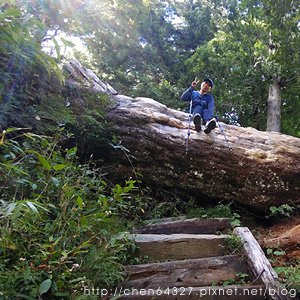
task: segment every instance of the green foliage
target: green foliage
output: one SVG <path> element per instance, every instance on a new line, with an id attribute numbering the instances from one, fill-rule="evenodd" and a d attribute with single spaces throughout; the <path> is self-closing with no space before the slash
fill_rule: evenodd
<path id="1" fill-rule="evenodd" d="M 42 42 L 52 40 L 55 44 L 55 37 L 60 32 L 73 32 L 80 31 L 82 27 L 82 22 L 85 15 L 81 13 L 88 7 L 89 3 L 85 1 L 75 0 L 66 0 L 65 2 L 48 0 L 37 0 L 33 1 L 21 0 L 16 1 L 14 0 L 5 0 L 7 6 L 17 5 L 22 11 L 26 19 L 29 18 L 33 18 L 37 23 L 32 25 L 31 31 L 39 44 Z M 62 38 L 61 40 L 65 45 L 71 43 Z M 55 45 L 55 49 L 59 47 L 58 45 Z M 61 49 L 56 49 L 58 53 Z M 100 2 L 105 2 L 105 0 Z"/>
<path id="2" fill-rule="evenodd" d="M 249 283 L 249 274 L 245 273 L 237 273 L 235 278 L 230 279 L 226 280 L 221 283 L 223 286 L 234 285 L 243 285 L 247 284 L 248 281 Z"/>
<path id="3" fill-rule="evenodd" d="M 238 115 L 241 126 L 251 126 L 261 130 L 266 128 L 268 105 L 267 101 L 270 82 L 275 78 L 279 79 L 282 96 L 282 129 L 284 133 L 299 136 L 299 35 L 298 21 L 299 9 L 292 0 L 285 5 L 267 0 L 258 1 L 254 6 L 253 1 L 185 1 L 158 1 L 104 0 L 100 3 L 96 1 L 67 1 L 64 5 L 58 1 L 22 1 L 17 2 L 19 6 L 11 5 L 16 1 L 7 1 L 0 12 L 3 25 L 0 30 L 2 45 L 0 52 L 2 59 L 0 93 L 2 100 L 11 100 L 1 105 L 0 124 L 5 127 L 8 123 L 19 124 L 23 121 L 21 115 L 12 113 L 16 108 L 33 117 L 35 108 L 26 104 L 45 99 L 50 88 L 58 86 L 56 78 L 62 79 L 61 74 L 54 61 L 41 50 L 42 41 L 49 40 L 54 42 L 54 51 L 58 60 L 61 56 L 61 51 L 56 34 L 63 32 L 69 35 L 79 35 L 85 40 L 90 52 L 87 57 L 94 56 L 90 61 L 96 73 L 109 82 L 120 92 L 133 97 L 144 96 L 153 98 L 173 108 L 185 109 L 186 105 L 179 100 L 181 94 L 196 75 L 200 78 L 207 76 L 212 77 L 216 83 L 214 92 L 218 114 L 230 122 L 229 113 Z M 73 45 L 62 38 L 64 45 L 68 47 Z M 97 117 L 83 121 L 93 123 Z M 46 79 L 49 74 L 53 74 L 50 80 Z"/>
<path id="4" fill-rule="evenodd" d="M 241 225 L 240 219 L 240 215 L 237 213 L 232 211 L 230 205 L 219 204 L 219 205 L 207 208 L 202 207 L 198 208 L 193 208 L 189 211 L 187 212 L 187 216 L 191 218 L 196 218 L 194 217 L 201 218 L 226 218 L 230 219 L 230 220 L 232 227 L 236 227 Z"/>
<path id="5" fill-rule="evenodd" d="M 53 93 L 48 95 L 35 109 L 35 115 L 39 116 L 42 121 L 37 121 L 31 122 L 38 132 L 51 134 L 56 131 L 57 127 L 65 128 L 68 130 L 69 134 L 65 136 L 66 140 L 76 139 L 76 145 L 81 155 L 83 152 L 88 158 L 96 150 L 99 143 L 108 144 L 109 140 L 109 124 L 104 112 L 107 105 L 109 97 L 104 94 L 94 94 L 85 92 L 77 93 L 72 96 L 72 90 L 61 95 Z"/>
<path id="6" fill-rule="evenodd" d="M 7 5 L 5 9 L 0 9 L 0 35 L 1 39 L 0 52 L 1 59 L 0 64 L 0 127 L 5 128 L 9 124 L 22 124 L 22 114 L 28 114 L 28 106 L 34 104 L 38 99 L 41 100 L 45 95 L 45 90 L 50 87 L 60 86 L 64 79 L 62 74 L 54 59 L 42 51 L 41 45 L 34 37 L 35 30 L 43 30 L 43 24 L 39 22 L 31 15 L 25 16 L 20 8 L 12 5 Z"/>
<path id="7" fill-rule="evenodd" d="M 243 248 L 243 242 L 240 237 L 237 236 L 233 234 L 231 234 L 226 240 L 226 253 L 231 255 L 232 254 L 237 254 L 242 252 Z"/>
<path id="8" fill-rule="evenodd" d="M 300 291 L 300 262 L 299 258 L 293 259 L 295 260 L 284 261 L 285 255 L 286 257 L 286 253 L 283 249 L 279 248 L 269 248 L 267 249 L 266 250 L 266 254 L 269 260 L 272 264 L 274 267 L 274 269 L 281 279 L 282 281 L 288 289 L 296 289 L 298 294 Z"/>
<path id="9" fill-rule="evenodd" d="M 169 1 L 159 1 L 155 0 L 147 1 L 122 1 L 118 0 L 107 4 L 105 8 L 98 8 L 105 11 L 99 19 L 99 12 L 93 8 L 88 16 L 91 22 L 98 24 L 98 30 L 93 32 L 93 37 L 86 35 L 85 40 L 94 57 L 93 64 L 102 78 L 106 79 L 120 92 L 130 96 L 144 96 L 153 98 L 165 103 L 173 103 L 179 96 L 174 82 L 180 78 L 184 67 L 183 60 L 174 46 L 174 38 L 176 31 L 170 21 L 173 17 L 173 11 L 170 5 Z M 173 88 L 164 93 L 167 85 L 172 85 Z M 113 55 L 111 49 L 119 49 Z"/>
<path id="10" fill-rule="evenodd" d="M 123 278 L 123 264 L 130 260 L 130 256 L 135 250 L 135 246 L 127 236 L 120 237 L 119 232 L 127 229 L 125 219 L 135 219 L 143 210 L 135 200 L 137 196 L 134 181 L 128 181 L 124 185 L 108 186 L 99 170 L 88 164 L 78 164 L 76 157 L 76 148 L 63 150 L 58 146 L 59 134 L 55 139 L 30 133 L 23 133 L 19 137 L 7 139 L 7 134 L 17 133 L 19 129 L 9 129 L 0 135 L 0 190 L 1 194 L 0 221 L 1 238 L 0 243 L 0 286 L 4 299 L 14 297 L 24 297 L 35 298 L 44 295 L 52 299 L 63 296 L 69 299 L 82 294 L 83 283 L 87 286 L 95 285 L 104 287 L 111 286 Z"/>
<path id="11" fill-rule="evenodd" d="M 299 119 L 297 114 L 299 110 L 299 97 L 293 91 L 299 89 L 299 72 L 295 69 L 299 69 L 299 41 L 300 35 L 297 18 L 300 9 L 292 1 L 274 5 L 273 1 L 265 0 L 253 2 L 246 0 L 241 2 L 230 1 L 224 5 L 227 16 L 226 20 L 219 23 L 219 29 L 211 40 L 199 47 L 187 62 L 192 75 L 205 74 L 214 78 L 216 85 L 215 93 L 218 104 L 217 108 L 221 115 L 232 111 L 239 116 L 239 121 L 242 126 L 251 126 L 264 131 L 266 126 L 268 88 L 274 78 L 280 82 L 283 108 L 282 123 L 284 132 L 299 135 Z"/>
<path id="12" fill-rule="evenodd" d="M 286 254 L 285 251 L 281 250 L 283 249 L 278 249 L 268 248 L 266 251 L 267 255 L 269 256 L 278 257 L 282 256 Z"/>
<path id="13" fill-rule="evenodd" d="M 281 277 L 287 287 L 288 288 L 297 290 L 297 293 L 300 293 L 300 261 L 290 265 L 277 267 L 274 267 L 274 269 L 279 276 Z"/>
<path id="14" fill-rule="evenodd" d="M 84 285 L 110 286 L 123 278 L 122 264 L 131 260 L 130 255 L 136 248 L 127 236 L 119 237 L 119 231 L 126 230 L 124 218 L 135 219 L 145 212 L 145 205 L 154 218 L 178 215 L 184 203 L 174 195 L 161 201 L 148 200 L 147 206 L 136 192 L 135 180 L 109 187 L 100 169 L 90 164 L 79 164 L 76 155 L 78 149 L 89 153 L 106 138 L 107 124 L 103 111 L 107 101 L 106 96 L 67 93 L 61 88 L 64 78 L 57 64 L 61 57 L 61 50 L 55 36 L 61 32 L 83 36 L 93 55 L 93 68 L 119 91 L 131 96 L 148 96 L 175 108 L 186 105 L 178 101 L 181 93 L 194 77 L 211 76 L 217 84 L 214 90 L 218 110 L 222 115 L 232 110 L 238 113 L 242 125 L 265 129 L 268 86 L 273 75 L 280 78 L 283 104 L 282 123 L 283 132 L 299 136 L 299 44 L 299 10 L 294 1 L 275 2 L 270 0 L 254 1 L 157 1 L 126 0 L 80 1 L 21 1 L 8 0 L 0 8 L 0 129 L 12 125 L 32 126 L 45 134 L 53 134 L 58 126 L 65 127 L 76 136 L 76 148 L 61 150 L 58 141 L 71 135 L 63 133 L 55 134 L 53 138 L 26 133 L 15 139 L 6 139 L 8 135 L 18 135 L 18 129 L 9 129 L 0 135 L 0 224 L 1 228 L 0 249 L 0 290 L 8 297 L 29 298 L 44 297 L 76 297 Z M 194 209 L 189 217 L 229 217 L 233 226 L 240 226 L 240 216 L 224 204 L 214 208 Z M 45 40 L 53 40 L 57 61 L 42 51 L 42 47 Z M 294 209 L 288 205 L 271 208 L 271 214 L 289 216 Z M 299 280 L 299 265 L 281 272 L 289 276 L 291 284 Z M 229 249 L 240 249 L 240 241 L 233 239 L 229 240 Z M 281 250 L 267 250 L 274 257 L 283 256 Z M 73 45 L 65 40 L 64 44 L 69 47 Z"/>
<path id="15" fill-rule="evenodd" d="M 175 217 L 182 215 L 184 211 L 186 211 L 187 207 L 190 207 L 190 204 L 184 201 L 181 196 L 171 192 L 158 189 L 153 190 L 149 192 L 150 188 L 144 191 L 144 196 L 145 202 L 147 199 L 147 210 L 145 212 L 144 219 L 153 220 L 162 218 Z M 147 192 L 150 195 L 146 195 Z"/>
<path id="16" fill-rule="evenodd" d="M 282 132 L 291 135 L 295 136 L 300 137 L 300 109 L 298 109 L 300 106 L 300 80 L 298 77 L 296 84 L 283 88 L 282 93 L 282 120 L 281 124 L 282 128 Z"/>
<path id="17" fill-rule="evenodd" d="M 237 113 L 242 126 L 251 126 L 263 130 L 265 129 L 266 117 L 266 110 L 267 88 L 262 84 L 261 74 L 254 69 L 253 62 L 255 59 L 253 56 L 253 45 L 249 35 L 255 34 L 254 25 L 243 25 L 236 20 L 238 27 L 237 31 L 230 32 L 224 29 L 217 32 L 212 40 L 197 49 L 194 55 L 187 61 L 192 74 L 199 76 L 198 74 L 206 74 L 214 79 L 216 83 L 214 94 L 217 101 L 217 109 L 222 116 L 226 113 L 233 111 Z M 242 42 L 241 43 L 241 39 L 246 39 Z M 261 82 L 258 86 L 257 82 Z"/>
<path id="18" fill-rule="evenodd" d="M 168 201 L 162 201 L 164 202 L 157 203 L 151 212 L 151 217 L 155 219 L 161 218 L 172 215 L 176 215 L 177 212 L 178 214 L 178 210 L 176 208 L 176 203 L 171 203 Z"/>
<path id="19" fill-rule="evenodd" d="M 275 216 L 280 215 L 288 217 L 290 217 L 290 215 L 293 211 L 295 208 L 287 204 L 283 204 L 283 205 L 277 207 L 275 206 L 270 207 L 270 212 L 271 210 L 270 216 Z"/>

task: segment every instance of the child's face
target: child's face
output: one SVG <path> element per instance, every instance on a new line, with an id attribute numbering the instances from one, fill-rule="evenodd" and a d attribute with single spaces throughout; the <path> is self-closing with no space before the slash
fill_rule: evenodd
<path id="1" fill-rule="evenodd" d="M 202 82 L 201 85 L 201 92 L 204 94 L 210 91 L 211 89 L 210 85 L 208 85 L 210 84 L 206 82 Z"/>

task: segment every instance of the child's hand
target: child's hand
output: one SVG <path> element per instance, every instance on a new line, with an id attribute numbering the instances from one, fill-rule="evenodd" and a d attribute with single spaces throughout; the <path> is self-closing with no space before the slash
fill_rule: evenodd
<path id="1" fill-rule="evenodd" d="M 199 79 L 197 82 L 196 80 L 192 82 L 191 85 L 193 88 L 199 83 Z"/>

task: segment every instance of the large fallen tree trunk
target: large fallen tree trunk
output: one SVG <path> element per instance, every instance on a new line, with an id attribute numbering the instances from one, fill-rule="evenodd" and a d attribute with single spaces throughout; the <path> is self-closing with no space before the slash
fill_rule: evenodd
<path id="1" fill-rule="evenodd" d="M 226 133 L 227 143 L 219 127 L 208 135 L 202 132 L 197 132 L 192 128 L 189 143 L 189 150 L 187 154 L 185 145 L 188 128 L 188 117 L 186 113 L 169 108 L 152 99 L 146 98 L 133 98 L 117 94 L 114 89 L 100 81 L 91 71 L 84 68 L 77 61 L 69 62 L 66 67 L 70 74 L 67 84 L 74 89 L 87 89 L 93 93 L 105 93 L 110 96 L 112 104 L 108 110 L 107 115 L 112 124 L 112 130 L 124 148 L 120 155 L 112 147 L 108 156 L 114 162 L 113 166 L 118 174 L 122 174 L 124 178 L 135 177 L 140 173 L 142 182 L 164 188 L 168 188 L 183 192 L 188 195 L 217 199 L 224 199 L 237 202 L 260 210 L 265 211 L 271 206 L 278 206 L 284 203 L 300 204 L 300 139 L 279 133 L 264 132 L 251 128 L 244 128 L 221 124 Z M 101 152 L 101 146 L 96 150 Z"/>

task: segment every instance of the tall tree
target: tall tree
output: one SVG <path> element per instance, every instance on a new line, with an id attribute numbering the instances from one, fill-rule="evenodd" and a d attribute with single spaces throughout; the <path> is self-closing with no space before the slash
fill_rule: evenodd
<path id="1" fill-rule="evenodd" d="M 173 30 L 171 23 L 167 19 L 167 2 L 154 0 L 149 1 L 133 0 L 122 1 L 118 0 L 108 7 L 110 13 L 105 16 L 108 26 L 104 27 L 99 25 L 92 36 L 86 36 L 86 42 L 89 45 L 94 57 L 94 65 L 98 69 L 100 74 L 109 80 L 114 81 L 114 85 L 123 92 L 136 95 L 142 93 L 148 96 L 157 96 L 155 87 L 165 80 L 169 80 L 175 72 L 172 72 L 172 67 L 178 56 L 174 50 L 172 38 Z M 90 17 L 95 19 L 96 15 Z"/>
<path id="2" fill-rule="evenodd" d="M 264 10 L 262 15 L 267 24 L 267 29 L 269 36 L 269 40 L 265 40 L 265 47 L 267 48 L 264 52 L 264 63 L 269 65 L 265 73 L 270 82 L 268 100 L 268 108 L 267 131 L 273 131 L 280 132 L 281 122 L 282 90 L 289 87 L 291 85 L 299 85 L 300 83 L 299 79 L 300 73 L 299 69 L 300 65 L 300 29 L 299 16 L 300 10 L 298 1 L 274 1 L 266 0 L 262 2 Z"/>
<path id="3" fill-rule="evenodd" d="M 233 108 L 237 110 L 243 124 L 253 126 L 259 129 L 265 128 L 270 131 L 279 131 L 280 127 L 281 105 L 281 95 L 283 91 L 286 98 L 283 102 L 299 112 L 299 102 L 298 97 L 292 98 L 293 93 L 287 89 L 299 86 L 299 78 L 297 72 L 299 68 L 299 28 L 296 17 L 300 10 L 294 2 L 290 1 L 283 7 L 285 1 L 280 1 L 280 5 L 270 1 L 246 1 L 231 1 L 226 3 L 225 9 L 227 21 L 223 24 L 214 38 L 207 44 L 199 48 L 190 61 L 194 67 L 194 71 L 210 73 L 217 79 L 219 86 L 216 90 L 217 94 L 227 106 L 227 110 Z M 294 127 L 297 122 L 299 127 L 299 118 L 294 114 L 284 115 L 284 118 L 294 118 Z M 285 127 L 283 131 L 295 134 L 300 131 L 297 127 L 293 129 Z"/>
<path id="4" fill-rule="evenodd" d="M 120 91 L 132 96 L 146 96 L 154 98 L 170 106 L 178 105 L 179 96 L 187 82 L 187 71 L 185 63 L 186 58 L 190 57 L 198 45 L 207 41 L 213 36 L 212 21 L 212 7 L 206 4 L 202 4 L 200 0 L 184 2 L 175 0 L 166 0 L 162 1 L 154 0 L 147 1 L 137 0 L 117 0 L 107 7 L 110 13 L 105 15 L 108 26 L 97 26 L 93 35 L 86 35 L 86 41 L 94 56 L 94 66 L 99 70 L 99 74 L 110 82 Z M 98 13 L 94 9 L 94 15 L 90 17 L 94 19 Z"/>
<path id="5" fill-rule="evenodd" d="M 187 0 L 183 1 L 174 0 L 173 4 L 173 8 L 177 18 L 178 26 L 177 24 L 176 45 L 177 49 L 183 54 L 186 54 L 186 58 L 190 57 L 191 54 L 195 51 L 198 46 L 202 45 L 208 41 L 213 38 L 214 34 L 217 30 L 217 23 L 215 19 L 218 14 L 218 8 L 215 4 L 210 1 L 191 0 Z"/>

